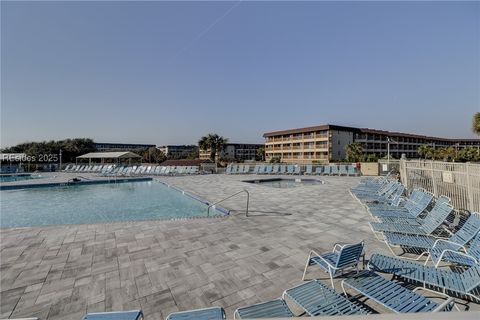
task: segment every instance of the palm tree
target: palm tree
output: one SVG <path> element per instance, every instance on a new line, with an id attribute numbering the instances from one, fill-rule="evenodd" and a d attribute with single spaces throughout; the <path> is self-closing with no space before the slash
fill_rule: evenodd
<path id="1" fill-rule="evenodd" d="M 361 144 L 357 142 L 350 144 L 345 147 L 347 161 L 353 162 L 357 162 L 361 161 L 363 154 L 363 149 Z"/>
<path id="2" fill-rule="evenodd" d="M 472 129 L 475 134 L 480 135 L 480 112 L 476 112 L 473 118 L 473 120 Z"/>
<path id="3" fill-rule="evenodd" d="M 418 154 L 426 159 L 428 158 L 432 158 L 434 154 L 434 152 L 433 148 L 427 145 L 421 145 L 417 150 Z"/>
<path id="4" fill-rule="evenodd" d="M 265 160 L 265 147 L 261 147 L 257 149 L 256 154 L 256 160 L 263 161 Z"/>
<path id="5" fill-rule="evenodd" d="M 210 159 L 214 162 L 216 162 L 216 158 L 217 152 L 220 152 L 225 146 L 228 142 L 228 139 L 225 138 L 216 134 L 209 134 L 206 136 L 201 137 L 201 138 L 198 143 L 199 144 L 199 148 L 203 150 L 210 150 Z"/>

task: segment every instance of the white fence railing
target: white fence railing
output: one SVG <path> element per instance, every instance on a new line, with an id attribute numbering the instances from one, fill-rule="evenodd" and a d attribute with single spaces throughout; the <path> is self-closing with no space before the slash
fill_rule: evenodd
<path id="1" fill-rule="evenodd" d="M 402 182 L 406 187 L 408 191 L 421 187 L 431 192 L 437 197 L 443 195 L 450 197 L 455 208 L 468 210 L 472 212 L 480 212 L 480 164 L 443 162 L 435 161 L 413 160 L 410 161 L 400 160 L 400 174 Z"/>

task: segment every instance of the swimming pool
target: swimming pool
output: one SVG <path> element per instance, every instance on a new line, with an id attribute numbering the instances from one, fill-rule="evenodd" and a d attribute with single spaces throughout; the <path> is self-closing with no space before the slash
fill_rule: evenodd
<path id="1" fill-rule="evenodd" d="M 10 174 L 8 175 L 0 175 L 0 182 L 10 182 L 27 180 L 34 179 L 39 179 L 43 177 L 38 175 L 24 174 Z"/>
<path id="2" fill-rule="evenodd" d="M 324 184 L 324 182 L 320 180 L 314 179 L 298 179 L 300 178 L 293 179 L 277 178 L 272 179 L 268 179 L 250 180 L 245 180 L 244 182 L 257 184 L 270 187 L 277 188 L 292 188 L 301 186 L 318 185 Z"/>
<path id="3" fill-rule="evenodd" d="M 140 221 L 144 220 L 207 217 L 207 205 L 155 180 L 150 181 L 115 183 L 103 184 L 62 186 L 0 191 L 0 227 L 19 227 L 67 224 L 85 224 L 124 221 Z M 210 212 L 210 216 L 223 214 L 219 211 Z"/>

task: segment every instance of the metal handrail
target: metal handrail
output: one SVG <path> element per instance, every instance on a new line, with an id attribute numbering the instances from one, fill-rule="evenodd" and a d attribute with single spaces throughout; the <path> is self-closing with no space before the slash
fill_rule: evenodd
<path id="1" fill-rule="evenodd" d="M 242 190 L 231 195 L 216 202 L 209 205 L 207 209 L 207 216 L 209 216 L 210 208 L 214 207 L 215 205 L 231 198 L 237 195 L 242 193 L 246 193 L 247 195 L 247 200 L 245 216 L 248 217 L 249 201 L 249 192 L 245 189 Z"/>

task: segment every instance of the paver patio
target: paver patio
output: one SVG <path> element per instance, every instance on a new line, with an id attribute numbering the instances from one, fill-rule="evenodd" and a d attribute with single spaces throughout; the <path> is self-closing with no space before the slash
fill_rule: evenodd
<path id="1" fill-rule="evenodd" d="M 250 192 L 250 217 L 244 217 L 245 198 L 242 194 L 221 204 L 234 211 L 229 217 L 166 221 L 156 221 L 2 229 L 0 233 L 1 246 L 0 259 L 1 283 L 0 318 L 36 316 L 46 319 L 80 319 L 86 312 L 137 309 L 143 309 L 147 320 L 163 319 L 171 312 L 215 305 L 224 307 L 230 318 L 237 307 L 279 297 L 284 290 L 300 283 L 305 260 L 310 249 L 322 251 L 330 250 L 335 242 L 366 241 L 367 257 L 374 251 L 388 254 L 387 248 L 375 239 L 368 225 L 369 216 L 365 210 L 348 192 L 348 188 L 356 184 L 359 179 L 351 177 L 321 177 L 327 184 L 285 189 L 278 189 L 241 182 L 253 176 L 204 175 L 206 176 L 160 177 L 162 181 L 174 185 L 213 202 L 245 188 Z M 326 278 L 325 274 L 312 268 L 311 276 Z"/>

